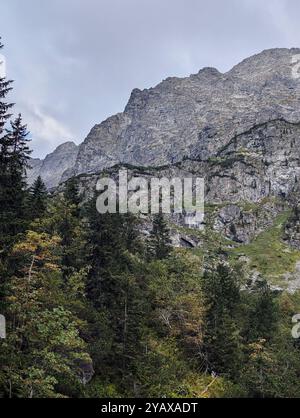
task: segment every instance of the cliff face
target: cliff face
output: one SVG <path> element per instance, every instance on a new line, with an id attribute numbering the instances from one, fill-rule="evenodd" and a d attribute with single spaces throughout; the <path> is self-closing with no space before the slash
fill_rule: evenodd
<path id="1" fill-rule="evenodd" d="M 180 162 L 159 167 L 142 167 L 126 166 L 130 176 L 141 176 L 149 179 L 156 176 L 169 178 L 200 177 L 205 179 L 205 204 L 215 206 L 213 228 L 223 233 L 227 237 L 237 242 L 245 243 L 249 242 L 260 232 L 270 225 L 277 214 L 283 210 L 283 202 L 293 204 L 293 200 L 298 193 L 300 182 L 300 123 L 292 123 L 281 119 L 277 119 L 254 127 L 248 131 L 235 136 L 224 146 L 217 151 L 214 156 L 203 160 L 199 158 L 186 158 Z M 99 176 L 98 171 L 94 174 L 79 175 L 82 193 L 92 196 Z M 120 165 L 105 170 L 113 176 L 117 176 Z M 256 212 L 244 210 L 247 205 L 259 208 Z"/>
<path id="2" fill-rule="evenodd" d="M 78 147 L 72 142 L 66 142 L 55 149 L 53 153 L 47 155 L 44 160 L 36 159 L 31 159 L 29 163 L 31 167 L 28 171 L 27 175 L 29 184 L 32 184 L 38 176 L 41 176 L 44 182 L 48 189 L 55 187 L 61 182 L 63 173 L 68 169 L 73 166 L 76 160 L 78 152 Z"/>
<path id="3" fill-rule="evenodd" d="M 130 99 L 123 113 L 113 116 L 100 124 L 95 126 L 80 147 L 74 167 L 63 175 L 64 180 L 73 175 L 95 172 L 114 165 L 119 162 L 142 166 L 158 166 L 177 162 L 186 157 L 206 160 L 214 156 L 235 137 L 256 126 L 275 119 L 284 119 L 288 122 L 300 122 L 300 83 L 298 69 L 300 49 L 272 49 L 247 59 L 223 75 L 213 68 L 203 68 L 199 73 L 186 78 L 168 78 L 157 86 L 143 91 L 136 89 L 132 92 Z"/>
<path id="4" fill-rule="evenodd" d="M 263 138 L 265 124 L 271 121 L 285 121 L 293 126 L 300 121 L 300 74 L 298 70 L 300 59 L 300 49 L 271 49 L 245 60 L 223 75 L 214 68 L 205 68 L 187 78 L 168 78 L 154 88 L 133 91 L 124 112 L 113 116 L 93 128 L 85 140 L 78 148 L 72 143 L 65 143 L 42 161 L 32 160 L 33 169 L 29 175 L 30 182 L 37 174 L 41 174 L 48 186 L 53 187 L 75 175 L 98 172 L 106 168 L 122 163 L 138 166 L 158 166 L 180 162 L 185 158 L 196 159 L 203 162 L 220 155 L 235 139 L 239 140 L 253 129 L 260 129 L 260 134 Z M 285 135 L 284 131 L 278 139 L 284 149 Z M 273 128 L 266 127 L 266 135 L 269 135 L 268 130 Z"/>

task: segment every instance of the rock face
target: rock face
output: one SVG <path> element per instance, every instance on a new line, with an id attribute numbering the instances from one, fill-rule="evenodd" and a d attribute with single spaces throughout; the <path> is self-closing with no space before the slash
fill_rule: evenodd
<path id="1" fill-rule="evenodd" d="M 140 166 L 158 166 L 177 162 L 186 157 L 206 160 L 214 156 L 233 139 L 256 126 L 274 120 L 283 119 L 291 123 L 300 122 L 300 75 L 297 71 L 300 58 L 300 49 L 271 49 L 247 59 L 223 75 L 214 68 L 205 68 L 187 78 L 168 78 L 155 87 L 141 91 L 137 89 L 133 90 L 129 101 L 123 113 L 115 115 L 93 128 L 87 138 L 80 146 L 74 168 L 65 173 L 64 179 L 74 175 L 99 171 L 120 162 Z"/>
<path id="2" fill-rule="evenodd" d="M 27 170 L 27 179 L 29 184 L 31 185 L 41 173 L 41 169 L 44 161 L 38 158 L 32 158 L 29 163 L 30 165 L 30 169 Z"/>
<path id="3" fill-rule="evenodd" d="M 283 129 L 285 124 L 292 129 L 300 120 L 300 74 L 298 70 L 300 59 L 300 49 L 271 49 L 249 58 L 236 66 L 229 72 L 222 74 L 213 68 L 205 68 L 186 78 L 168 78 L 154 88 L 133 91 L 124 112 L 113 116 L 93 128 L 78 150 L 74 144 L 68 143 L 63 145 L 66 149 L 59 148 L 44 161 L 41 172 L 50 187 L 56 186 L 60 180 L 64 181 L 75 175 L 98 172 L 119 163 L 128 164 L 135 166 L 158 166 L 177 163 L 186 158 L 202 161 L 207 161 L 217 156 L 221 157 L 232 150 L 233 144 L 242 149 L 243 145 L 239 146 L 238 141 L 246 141 L 250 134 L 258 135 L 256 141 L 259 147 L 260 137 L 277 134 L 274 130 Z M 279 133 L 278 141 L 285 154 L 285 131 Z M 33 162 L 34 167 L 30 179 L 35 176 L 41 162 Z M 251 152 L 256 153 L 254 141 L 251 147 Z M 265 184 L 257 187 L 269 187 Z M 68 156 L 64 160 L 63 153 Z M 266 151 L 259 149 L 261 153 Z"/>
<path id="4" fill-rule="evenodd" d="M 54 152 L 46 156 L 45 160 L 35 159 L 31 159 L 30 162 L 31 169 L 28 170 L 27 176 L 29 184 L 32 184 L 38 176 L 41 176 L 44 182 L 48 189 L 55 187 L 59 184 L 62 179 L 62 176 L 64 172 L 69 169 L 73 166 L 76 160 L 78 152 L 78 147 L 75 143 L 71 142 L 67 142 L 57 147 Z"/>
<path id="5" fill-rule="evenodd" d="M 260 202 L 259 205 L 247 208 L 248 206 L 228 204 L 215 211 L 213 227 L 214 229 L 224 235 L 225 237 L 234 242 L 244 244 L 250 243 L 252 239 L 272 225 L 276 217 L 284 208 L 283 202 L 270 199 Z"/>
<path id="6" fill-rule="evenodd" d="M 242 200 L 256 202 L 265 197 L 272 196 L 287 197 L 297 187 L 300 174 L 300 124 L 288 122 L 278 119 L 254 127 L 247 132 L 236 136 L 217 152 L 216 156 L 208 161 L 210 165 L 208 190 L 209 199 L 220 202 L 226 201 L 230 195 L 230 201 L 236 202 Z"/>

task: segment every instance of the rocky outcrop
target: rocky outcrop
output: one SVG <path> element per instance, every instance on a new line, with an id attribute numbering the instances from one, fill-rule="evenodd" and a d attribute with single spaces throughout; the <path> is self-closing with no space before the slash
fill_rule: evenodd
<path id="1" fill-rule="evenodd" d="M 117 173 L 119 168 L 127 168 L 131 176 L 160 177 L 174 178 L 195 177 L 203 177 L 205 181 L 205 203 L 221 204 L 246 202 L 259 203 L 263 198 L 276 197 L 287 199 L 298 189 L 300 182 L 300 124 L 288 122 L 282 119 L 277 119 L 253 127 L 249 130 L 234 137 L 212 157 L 205 160 L 188 158 L 178 163 L 155 167 L 138 167 L 120 164 L 105 170 L 109 174 Z M 99 171 L 95 170 L 90 174 L 79 175 L 81 179 L 88 178 L 94 188 Z"/>
<path id="2" fill-rule="evenodd" d="M 248 207 L 242 202 L 238 205 L 229 204 L 216 211 L 214 218 L 213 228 L 222 234 L 228 239 L 237 243 L 244 244 L 250 243 L 257 235 L 271 226 L 278 215 L 284 210 L 284 205 L 281 200 L 267 199 L 268 200 L 263 200 L 257 205 L 250 206 Z"/>
<path id="3" fill-rule="evenodd" d="M 48 189 L 56 187 L 62 180 L 62 176 L 65 171 L 72 168 L 76 160 L 78 152 L 78 147 L 75 143 L 71 142 L 67 142 L 57 147 L 53 153 L 47 155 L 44 160 L 36 159 L 31 159 L 29 163 L 31 167 L 28 171 L 27 175 L 28 183 L 32 184 L 37 177 L 40 175 Z"/>
<path id="4" fill-rule="evenodd" d="M 104 170 L 105 175 L 109 175 L 117 180 L 119 169 L 128 169 L 128 180 L 132 177 L 143 177 L 149 180 L 153 177 L 179 178 L 192 177 L 203 177 L 205 181 L 205 204 L 213 207 L 213 211 L 206 210 L 204 223 L 230 240 L 237 243 L 248 243 L 271 225 L 278 214 L 283 211 L 286 204 L 293 203 L 299 194 L 300 166 L 300 124 L 288 122 L 282 119 L 278 119 L 253 127 L 249 130 L 234 137 L 211 158 L 204 160 L 186 158 L 182 161 L 177 163 L 159 167 L 139 167 L 119 165 Z M 78 177 L 81 192 L 87 198 L 92 197 L 96 188 L 96 183 L 102 172 L 90 174 L 83 174 Z M 198 242 L 178 230 L 173 236 L 174 245 L 190 247 L 198 246 Z M 179 226 L 185 227 L 184 215 L 173 215 L 172 220 Z M 295 247 L 295 235 L 288 231 Z M 200 229 L 204 225 L 197 225 Z"/>

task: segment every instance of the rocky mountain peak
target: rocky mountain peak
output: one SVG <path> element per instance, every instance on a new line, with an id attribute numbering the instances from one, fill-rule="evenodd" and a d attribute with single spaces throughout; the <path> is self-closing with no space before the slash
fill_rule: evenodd
<path id="1" fill-rule="evenodd" d="M 300 48 L 275 48 L 265 50 L 246 59 L 232 68 L 227 74 L 233 76 L 243 78 L 249 81 L 254 80 L 263 80 L 268 79 L 273 75 L 280 75 L 289 79 L 292 75 L 292 70 L 295 64 L 294 57 L 300 54 Z M 299 61 L 296 57 L 297 62 Z"/>
<path id="2" fill-rule="evenodd" d="M 50 189 L 57 186 L 60 182 L 62 178 L 63 173 L 67 170 L 73 166 L 76 160 L 78 152 L 78 147 L 73 141 L 69 141 L 60 145 L 51 153 L 46 156 L 44 160 L 38 159 L 31 159 L 30 162 L 31 169 L 28 172 L 28 183 L 32 184 L 37 177 L 41 176 L 46 186 Z"/>
<path id="3" fill-rule="evenodd" d="M 50 156 L 53 154 L 58 154 L 62 152 L 74 151 L 79 147 L 72 141 L 68 141 L 58 146 L 52 153 L 48 155 Z M 47 155 L 46 158 L 48 157 Z"/>
<path id="4" fill-rule="evenodd" d="M 211 158 L 236 135 L 246 131 L 257 124 L 280 118 L 293 122 L 300 121 L 300 109 L 299 105 L 300 95 L 298 68 L 300 49 L 273 49 L 264 51 L 245 60 L 223 75 L 216 69 L 207 67 L 200 70 L 198 74 L 184 78 L 170 77 L 153 88 L 142 90 L 134 89 L 124 112 L 106 121 L 94 128 L 80 147 L 72 174 L 98 171 L 119 162 L 135 165 L 154 166 L 177 162 L 184 157 L 203 159 Z"/>

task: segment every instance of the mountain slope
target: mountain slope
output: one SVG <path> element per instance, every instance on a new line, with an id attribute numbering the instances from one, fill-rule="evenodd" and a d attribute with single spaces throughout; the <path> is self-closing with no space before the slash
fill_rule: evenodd
<path id="1" fill-rule="evenodd" d="M 199 73 L 186 78 L 168 78 L 155 87 L 141 91 L 137 89 L 133 91 L 124 112 L 111 117 L 93 128 L 85 140 L 80 146 L 74 167 L 63 175 L 63 179 L 83 173 L 95 172 L 120 162 L 134 165 L 149 166 L 157 166 L 181 161 L 185 156 L 205 160 L 213 156 L 233 138 L 259 124 L 282 118 L 290 122 L 300 122 L 300 85 L 297 72 L 297 62 L 300 49 L 271 49 L 247 59 L 223 75 L 213 68 L 203 68 Z"/>

